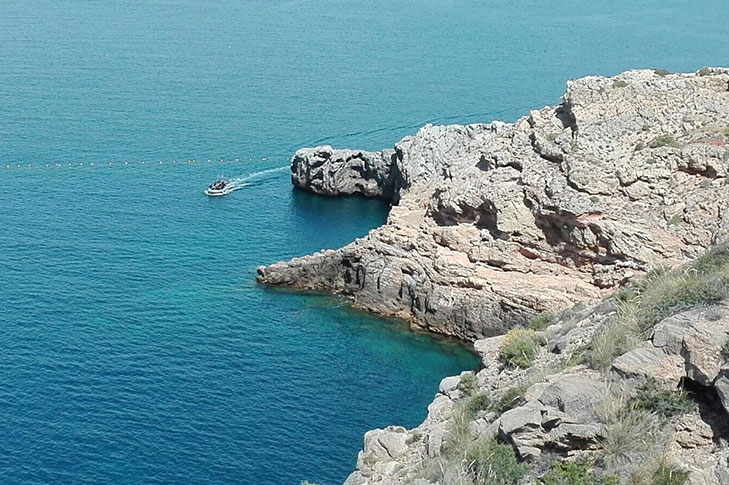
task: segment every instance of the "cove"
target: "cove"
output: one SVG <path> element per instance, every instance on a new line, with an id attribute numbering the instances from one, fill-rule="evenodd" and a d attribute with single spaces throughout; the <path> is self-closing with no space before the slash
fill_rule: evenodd
<path id="1" fill-rule="evenodd" d="M 285 170 L 261 178 L 248 188 L 214 201 L 201 192 L 219 173 L 241 176 L 286 165 L 295 148 L 322 143 L 369 149 L 385 148 L 429 121 L 437 123 L 509 120 L 531 108 L 556 102 L 568 78 L 649 66 L 684 72 L 715 63 L 726 53 L 723 38 L 728 13 L 721 2 L 628 2 L 502 2 L 302 0 L 258 1 L 127 0 L 115 2 L 70 0 L 65 2 L 6 0 L 0 8 L 0 324 L 0 480 L 4 483 L 296 483 L 305 479 L 326 484 L 339 483 L 350 473 L 365 430 L 392 424 L 414 426 L 422 419 L 441 378 L 475 366 L 475 358 L 461 346 L 410 332 L 401 325 L 355 312 L 337 299 L 269 291 L 254 284 L 256 266 L 343 245 L 383 222 L 388 207 L 380 201 L 318 198 L 291 190 Z"/>

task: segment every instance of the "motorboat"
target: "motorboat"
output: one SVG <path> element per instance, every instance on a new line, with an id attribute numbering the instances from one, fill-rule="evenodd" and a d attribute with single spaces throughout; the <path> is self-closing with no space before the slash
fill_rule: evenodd
<path id="1" fill-rule="evenodd" d="M 225 177 L 220 177 L 209 185 L 208 188 L 203 192 L 209 196 L 222 196 L 230 193 L 235 190 L 234 186 L 229 179 L 223 178 Z"/>

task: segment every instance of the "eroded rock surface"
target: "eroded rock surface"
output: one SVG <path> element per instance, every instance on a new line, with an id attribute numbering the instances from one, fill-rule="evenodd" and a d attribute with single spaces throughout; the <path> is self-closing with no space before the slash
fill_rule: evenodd
<path id="1" fill-rule="evenodd" d="M 391 150 L 368 152 L 319 147 L 297 151 L 292 164 L 292 181 L 301 188 L 328 195 L 357 194 L 389 198 L 394 202 L 386 224 L 339 250 L 331 250 L 260 268 L 258 278 L 262 283 L 340 292 L 351 297 L 357 306 L 385 315 L 400 317 L 429 330 L 471 340 L 497 334 L 541 311 L 565 309 L 577 302 L 597 299 L 655 265 L 684 262 L 727 235 L 729 227 L 727 177 L 729 162 L 726 131 L 729 124 L 729 69 L 716 68 L 697 74 L 662 75 L 651 70 L 630 71 L 611 78 L 592 76 L 569 82 L 561 105 L 534 110 L 514 123 L 497 122 L 464 126 L 425 126 L 414 136 L 404 138 Z"/>
<path id="2" fill-rule="evenodd" d="M 468 373 L 444 379 L 423 423 L 415 429 L 390 428 L 367 433 L 355 469 L 345 485 L 437 484 L 448 483 L 442 470 L 459 458 L 448 457 L 448 442 L 463 406 L 479 394 L 489 395 L 493 404 L 514 389 L 520 389 L 512 407 L 500 413 L 492 407 L 474 412 L 470 426 L 472 440 L 493 438 L 513 447 L 517 455 L 528 467 L 528 472 L 517 482 L 521 485 L 534 485 L 545 468 L 539 464 L 556 460 L 601 463 L 603 440 L 608 439 L 610 423 L 606 418 L 611 408 L 622 428 L 630 427 L 630 418 L 624 416 L 640 386 L 650 381 L 673 393 L 682 386 L 689 388 L 698 407 L 664 418 L 655 417 L 656 442 L 646 441 L 646 446 L 659 446 L 661 456 L 688 474 L 688 485 L 726 485 L 729 481 L 729 407 L 727 399 L 729 365 L 724 348 L 729 339 L 729 300 L 710 306 L 701 306 L 678 313 L 658 323 L 649 337 L 635 348 L 616 358 L 611 369 L 601 372 L 573 362 L 587 343 L 616 317 L 618 310 L 614 301 L 609 301 L 565 312 L 543 333 L 548 341 L 569 340 L 561 350 L 548 343 L 543 346 L 533 366 L 527 369 L 510 368 L 498 358 L 503 336 L 492 337 L 476 341 L 475 347 L 482 357 L 483 366 L 470 380 L 477 383 L 470 395 L 463 392 L 461 385 Z M 621 478 L 620 483 L 651 483 L 631 481 L 631 460 L 626 458 L 624 475 L 620 475 L 622 465 L 611 470 Z M 670 379 L 661 364 L 668 359 L 671 363 Z M 459 483 L 471 483 L 467 475 L 461 474 Z M 384 451 L 383 442 L 394 444 Z M 639 450 L 651 457 L 652 450 Z M 641 357 L 628 358 L 633 353 Z"/>

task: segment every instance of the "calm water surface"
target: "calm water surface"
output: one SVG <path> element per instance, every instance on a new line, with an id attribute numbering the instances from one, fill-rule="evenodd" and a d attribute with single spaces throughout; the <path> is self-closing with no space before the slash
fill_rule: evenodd
<path id="1" fill-rule="evenodd" d="M 388 206 L 376 200 L 319 198 L 291 190 L 285 169 L 255 176 L 247 188 L 219 200 L 202 196 L 201 189 L 222 171 L 238 176 L 284 166 L 295 147 L 320 143 L 374 149 L 390 145 L 425 122 L 468 122 L 515 118 L 528 109 L 557 101 L 567 79 L 592 73 L 613 74 L 632 67 L 660 67 L 675 71 L 729 63 L 729 10 L 721 1 L 511 1 L 195 0 L 48 1 L 4 0 L 0 5 L 0 483 L 216 483 L 297 484 L 302 478 L 326 484 L 340 483 L 352 469 L 364 430 L 394 424 L 413 426 L 421 420 L 441 378 L 477 364 L 463 347 L 410 332 L 401 325 L 354 312 L 337 299 L 267 290 L 254 284 L 255 266 L 345 244 L 383 222 Z"/>

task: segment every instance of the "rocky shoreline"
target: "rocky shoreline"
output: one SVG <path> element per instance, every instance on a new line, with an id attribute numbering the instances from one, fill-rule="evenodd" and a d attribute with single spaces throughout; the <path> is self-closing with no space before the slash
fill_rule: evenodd
<path id="1" fill-rule="evenodd" d="M 515 122 L 425 127 L 388 150 L 370 152 L 322 147 L 299 149 L 292 161 L 292 180 L 295 186 L 323 195 L 358 195 L 387 198 L 393 202 L 386 224 L 345 247 L 258 268 L 259 283 L 336 292 L 350 297 L 354 305 L 382 315 L 400 317 L 418 327 L 473 342 L 483 361 L 482 369 L 443 380 L 425 422 L 413 431 L 395 427 L 367 432 L 350 485 L 381 484 L 559 483 L 729 484 L 728 414 L 729 402 L 729 249 L 720 244 L 729 234 L 729 68 L 705 68 L 695 73 L 671 74 L 656 70 L 634 70 L 612 77 L 591 76 L 569 82 L 561 104 L 532 111 Z M 703 252 L 719 245 L 717 249 L 693 263 Z"/>
<path id="2" fill-rule="evenodd" d="M 257 269 L 261 283 L 338 292 L 351 297 L 355 305 L 379 314 L 399 317 L 425 329 L 472 341 L 501 333 L 543 311 L 558 311 L 581 301 L 597 300 L 658 264 L 678 264 L 695 257 L 727 233 L 727 153 L 725 132 L 729 117 L 728 69 L 713 68 L 701 74 L 671 74 L 650 70 L 629 71 L 612 78 L 592 76 L 568 82 L 562 104 L 533 111 L 513 123 L 436 126 L 428 125 L 396 144 L 394 148 L 377 152 L 333 149 L 327 146 L 299 150 L 292 159 L 292 181 L 297 187 L 327 196 L 355 194 L 392 199 L 393 205 L 386 224 L 339 250 L 326 251 Z"/>

